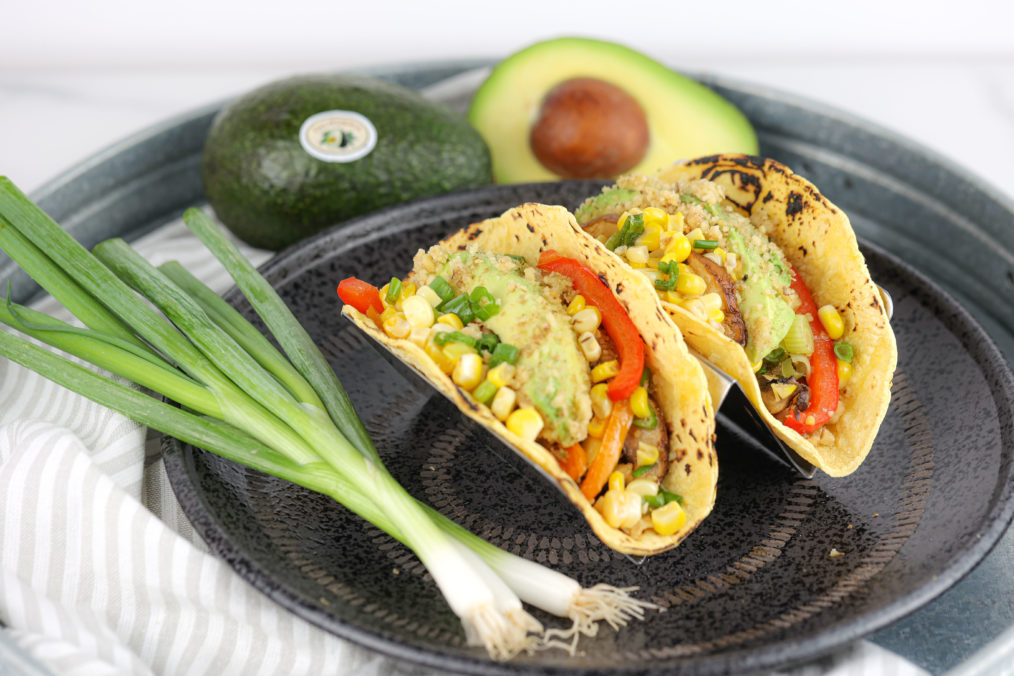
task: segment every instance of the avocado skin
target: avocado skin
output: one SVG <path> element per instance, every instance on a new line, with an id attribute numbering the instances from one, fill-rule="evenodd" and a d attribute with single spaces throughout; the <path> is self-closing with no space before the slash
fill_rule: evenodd
<path id="1" fill-rule="evenodd" d="M 403 87 L 370 78 L 350 75 L 315 75 L 290 78 L 263 86 L 232 102 L 217 115 L 209 131 L 202 154 L 201 173 L 208 202 L 224 225 L 243 241 L 260 248 L 278 250 L 351 217 L 410 200 L 489 184 L 492 180 L 489 150 L 481 137 L 462 116 Z M 298 138 L 300 126 L 310 115 L 330 110 L 351 110 L 368 117 L 377 129 L 377 145 L 367 156 L 349 163 L 325 162 L 305 152 Z"/>

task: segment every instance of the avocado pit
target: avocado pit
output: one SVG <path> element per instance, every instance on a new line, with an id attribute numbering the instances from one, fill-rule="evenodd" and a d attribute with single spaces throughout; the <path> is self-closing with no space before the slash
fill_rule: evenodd
<path id="1" fill-rule="evenodd" d="M 572 78 L 557 85 L 544 98 L 538 117 L 530 131 L 529 141 L 532 151 L 543 166 L 564 178 L 612 178 L 636 166 L 644 157 L 649 145 L 650 138 L 646 116 L 638 102 L 622 89 L 610 83 L 594 78 Z"/>

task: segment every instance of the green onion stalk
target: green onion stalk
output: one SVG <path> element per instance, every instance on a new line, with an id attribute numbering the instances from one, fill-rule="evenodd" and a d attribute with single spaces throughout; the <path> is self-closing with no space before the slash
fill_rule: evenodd
<path id="1" fill-rule="evenodd" d="M 410 496 L 388 472 L 339 379 L 312 340 L 268 282 L 200 209 L 187 210 L 183 221 L 220 260 L 282 348 L 282 354 L 240 314 L 175 261 L 155 268 L 121 239 L 106 240 L 89 253 L 4 177 L 0 177 L 0 247 L 84 325 L 74 326 L 10 301 L 0 303 L 0 321 L 28 336 L 178 403 L 175 407 L 6 331 L 0 331 L 0 355 L 148 426 L 233 461 L 327 495 L 410 547 L 429 570 L 452 610 L 460 617 L 469 643 L 483 646 L 494 660 L 508 659 L 520 652 L 554 645 L 574 651 L 578 636 L 595 634 L 602 620 L 616 628 L 641 617 L 652 604 L 633 598 L 629 590 L 602 584 L 585 589 L 573 579 L 495 547 Z M 522 601 L 573 621 L 570 629 L 546 629 L 522 607 Z"/>

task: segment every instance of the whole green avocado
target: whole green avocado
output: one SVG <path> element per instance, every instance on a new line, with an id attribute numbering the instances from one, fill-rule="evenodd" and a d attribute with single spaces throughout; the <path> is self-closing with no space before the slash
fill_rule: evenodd
<path id="1" fill-rule="evenodd" d="M 368 77 L 340 74 L 297 76 L 263 86 L 228 104 L 214 119 L 203 148 L 201 171 L 206 197 L 221 222 L 240 239 L 259 248 L 279 250 L 332 225 L 379 208 L 438 194 L 492 183 L 490 152 L 485 142 L 463 116 L 404 87 Z M 350 161 L 329 161 L 310 153 L 322 147 L 328 159 L 341 158 L 342 146 L 360 147 L 370 123 L 375 129 L 375 146 L 365 145 L 366 154 Z M 324 126 L 306 127 L 308 118 L 324 113 Z M 332 122 L 353 119 L 345 132 Z M 367 119 L 366 127 L 356 124 L 357 115 Z M 326 150 L 337 149 L 330 157 Z"/>

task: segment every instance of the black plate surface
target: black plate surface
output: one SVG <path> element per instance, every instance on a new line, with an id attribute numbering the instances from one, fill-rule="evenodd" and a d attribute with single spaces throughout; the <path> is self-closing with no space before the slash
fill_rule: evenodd
<path id="1" fill-rule="evenodd" d="M 902 261 L 875 247 L 863 247 L 874 278 L 894 296 L 899 355 L 892 405 L 867 462 L 850 477 L 805 479 L 719 430 L 720 481 L 714 514 L 679 549 L 639 562 L 614 553 L 596 540 L 575 509 L 534 471 L 433 392 L 414 390 L 340 315 L 334 286 L 348 274 L 381 281 L 409 270 L 415 250 L 468 223 L 527 200 L 576 205 L 592 186 L 584 182 L 486 188 L 390 209 L 331 230 L 277 256 L 263 269 L 324 351 L 344 383 L 394 475 L 414 494 L 503 548 L 558 568 L 588 585 L 600 581 L 641 587 L 643 594 L 667 609 L 616 633 L 606 629 L 574 658 L 550 651 L 499 665 L 464 643 L 460 626 L 411 552 L 327 499 L 169 440 L 164 447 L 169 474 L 179 500 L 199 532 L 241 575 L 281 604 L 329 631 L 394 657 L 451 670 L 484 673 L 662 673 L 678 668 L 687 673 L 737 672 L 804 661 L 885 626 L 936 597 L 966 574 L 1000 538 L 1014 510 L 1014 380 L 1001 353 L 962 307 Z M 246 312 L 250 308 L 233 292 L 229 299 Z"/>

